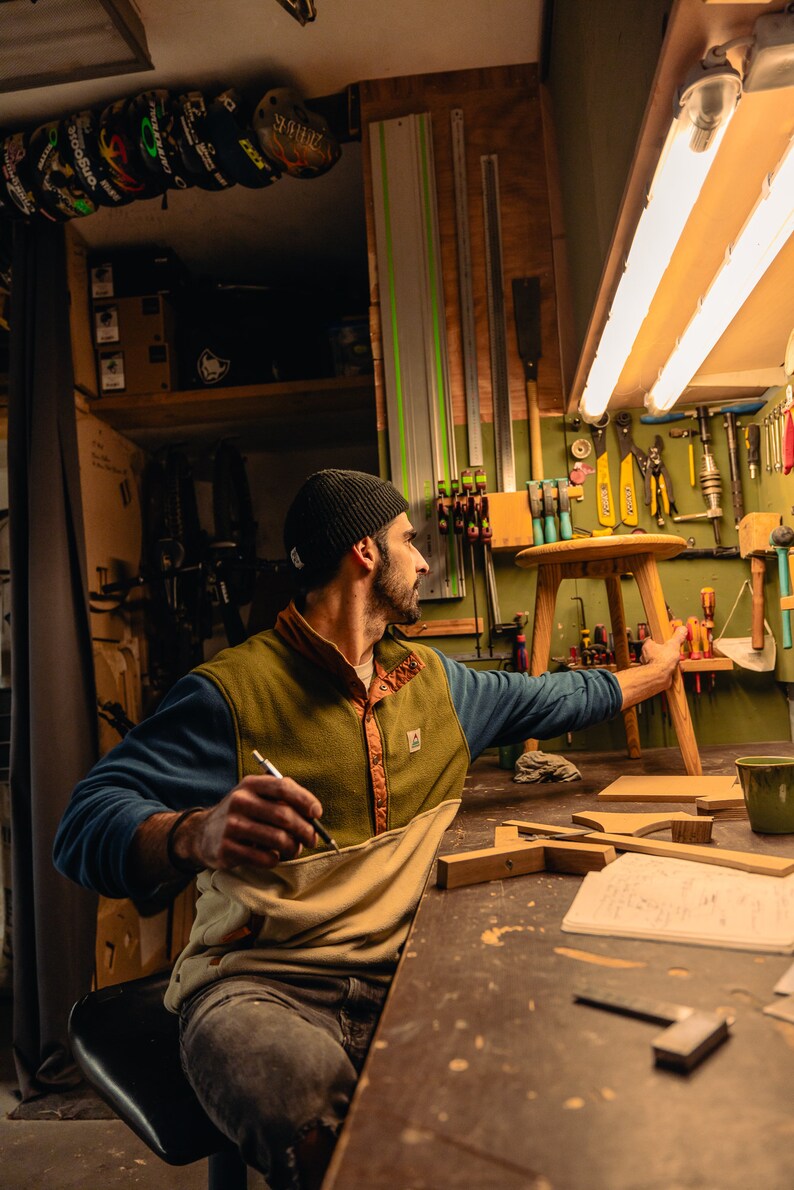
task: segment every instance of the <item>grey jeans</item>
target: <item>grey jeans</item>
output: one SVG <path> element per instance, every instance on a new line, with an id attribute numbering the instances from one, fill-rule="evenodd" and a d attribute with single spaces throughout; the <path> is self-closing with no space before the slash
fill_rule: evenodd
<path id="1" fill-rule="evenodd" d="M 297 1190 L 299 1184 L 294 1148 L 302 1135 L 320 1126 L 336 1134 L 341 1126 L 386 995 L 386 986 L 359 978 L 236 976 L 224 978 L 195 995 L 181 1011 L 181 1050 L 183 1067 L 209 1117 L 238 1147 L 246 1163 L 263 1172 L 273 1190 Z"/>

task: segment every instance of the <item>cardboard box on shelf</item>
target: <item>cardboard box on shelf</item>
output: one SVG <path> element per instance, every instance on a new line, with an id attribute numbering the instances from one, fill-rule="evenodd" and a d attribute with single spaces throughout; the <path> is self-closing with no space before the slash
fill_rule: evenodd
<path id="1" fill-rule="evenodd" d="M 186 285 L 188 279 L 185 267 L 175 253 L 170 249 L 156 246 L 150 246 L 133 251 L 122 251 L 102 256 L 93 254 L 90 261 L 90 295 L 93 302 L 149 294 L 175 293 Z"/>
<path id="2" fill-rule="evenodd" d="M 168 344 L 157 343 L 147 346 L 135 346 L 118 350 L 98 351 L 98 366 L 100 381 L 100 394 L 104 396 L 120 393 L 127 395 L 141 395 L 159 392 L 171 392 L 176 386 L 174 356 Z"/>
<path id="3" fill-rule="evenodd" d="M 109 344 L 117 344 L 123 347 L 144 346 L 164 343 L 172 347 L 174 343 L 174 313 L 172 303 L 163 295 L 155 294 L 118 299 L 112 302 L 96 303 L 93 309 L 93 330 L 95 343 L 99 348 Z"/>

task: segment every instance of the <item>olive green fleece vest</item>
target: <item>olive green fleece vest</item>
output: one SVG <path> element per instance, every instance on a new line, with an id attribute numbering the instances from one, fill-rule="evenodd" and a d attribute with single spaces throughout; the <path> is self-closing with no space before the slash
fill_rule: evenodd
<path id="1" fill-rule="evenodd" d="M 404 827 L 417 815 L 461 796 L 469 759 L 466 740 L 453 706 L 444 669 L 436 653 L 424 646 L 407 647 L 387 635 L 375 648 L 376 659 L 388 674 L 415 655 L 424 665 L 395 691 L 387 694 L 371 708 L 380 734 L 383 755 L 369 756 L 361 716 L 345 687 L 343 679 L 291 649 L 275 631 L 266 631 L 196 669 L 214 683 L 228 704 L 234 725 L 239 778 L 262 771 L 251 754 L 256 748 L 282 772 L 313 792 L 323 804 L 323 823 L 342 848 L 362 843 L 374 835 L 374 813 L 370 763 L 383 763 L 388 793 L 387 830 Z"/>

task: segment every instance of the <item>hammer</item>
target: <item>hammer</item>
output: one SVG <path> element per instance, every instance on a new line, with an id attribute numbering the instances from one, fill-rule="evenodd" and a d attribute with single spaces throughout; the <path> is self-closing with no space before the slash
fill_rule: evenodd
<path id="1" fill-rule="evenodd" d="M 787 526 L 781 525 L 772 530 L 770 537 L 770 544 L 777 552 L 781 596 L 785 597 L 791 595 L 790 575 L 788 559 L 789 550 L 794 540 L 794 530 Z M 789 650 L 792 646 L 791 619 L 789 609 L 781 612 L 783 637 L 783 647 Z"/>

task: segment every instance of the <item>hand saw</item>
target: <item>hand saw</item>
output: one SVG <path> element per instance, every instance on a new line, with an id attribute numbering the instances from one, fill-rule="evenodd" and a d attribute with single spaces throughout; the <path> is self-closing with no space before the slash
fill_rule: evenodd
<path id="1" fill-rule="evenodd" d="M 606 429 L 610 420 L 609 413 L 604 413 L 600 420 L 590 426 L 596 460 L 596 475 L 597 515 L 599 523 L 604 526 L 614 527 L 616 522 L 609 470 L 606 437 Z"/>

